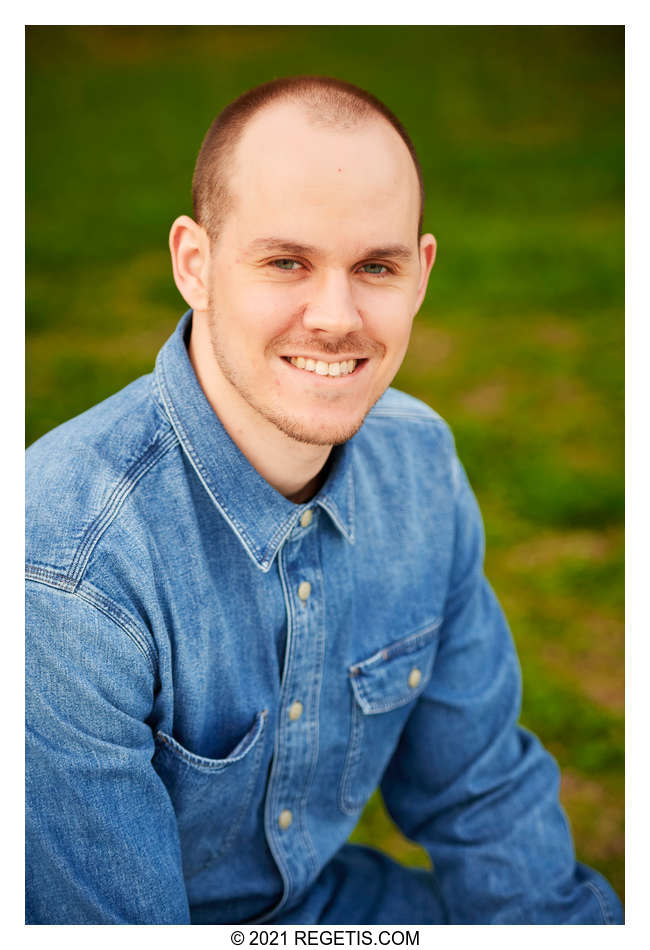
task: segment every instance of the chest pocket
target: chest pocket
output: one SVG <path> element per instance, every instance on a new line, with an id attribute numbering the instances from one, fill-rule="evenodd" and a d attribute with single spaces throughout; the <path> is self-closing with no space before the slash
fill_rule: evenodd
<path id="1" fill-rule="evenodd" d="M 260 765 L 265 743 L 263 739 L 268 711 L 264 710 L 256 716 L 252 726 L 233 751 L 224 759 L 205 758 L 190 752 L 169 735 L 160 731 L 155 735 L 156 749 L 153 759 L 153 765 L 166 786 L 176 814 L 180 839 L 184 877 L 189 879 L 223 856 L 232 847 L 240 833 L 244 834 L 243 822 L 251 820 L 250 802 L 255 785 L 260 776 Z"/>
<path id="2" fill-rule="evenodd" d="M 411 634 L 388 645 L 365 660 L 352 665 L 348 671 L 351 696 L 351 712 L 349 742 L 339 789 L 339 806 L 345 814 L 354 815 L 362 809 L 378 785 L 397 745 L 402 730 L 416 699 L 423 691 L 430 680 L 437 650 L 440 619 L 428 623 Z"/>

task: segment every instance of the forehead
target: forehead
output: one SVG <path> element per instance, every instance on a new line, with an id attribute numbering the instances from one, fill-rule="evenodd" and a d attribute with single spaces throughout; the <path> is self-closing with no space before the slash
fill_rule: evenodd
<path id="1" fill-rule="evenodd" d="M 366 243 L 412 242 L 417 236 L 420 196 L 417 175 L 409 151 L 399 135 L 383 117 L 373 117 L 348 128 L 313 121 L 300 105 L 284 103 L 263 110 L 251 120 L 234 152 L 229 184 L 234 210 L 226 223 L 234 239 L 254 236 L 261 229 L 268 233 L 280 233 L 311 244 L 333 240 Z"/>

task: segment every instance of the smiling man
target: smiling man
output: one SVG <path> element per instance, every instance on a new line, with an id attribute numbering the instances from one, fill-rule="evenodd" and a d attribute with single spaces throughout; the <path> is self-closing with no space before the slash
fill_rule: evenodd
<path id="1" fill-rule="evenodd" d="M 171 227 L 170 242 L 175 283 L 190 308 L 158 356 L 154 372 L 34 444 L 28 455 L 28 840 L 28 922 L 43 923 L 620 923 L 621 905 L 604 878 L 576 861 L 566 820 L 558 802 L 558 768 L 534 736 L 518 726 L 521 679 L 505 617 L 482 573 L 483 541 L 480 515 L 446 425 L 431 409 L 389 387 L 404 355 L 435 257 L 435 239 L 422 231 L 423 180 L 412 144 L 398 120 L 373 96 L 338 80 L 302 77 L 268 83 L 243 95 L 216 118 L 202 145 L 193 180 L 194 217 L 180 216 Z M 406 869 L 378 851 L 345 843 L 377 786 L 398 826 L 429 852 L 434 870 Z"/>
<path id="2" fill-rule="evenodd" d="M 421 303 L 435 255 L 433 235 L 419 236 L 422 186 L 410 150 L 394 127 L 366 103 L 321 90 L 318 96 L 297 101 L 295 87 L 292 96 L 257 110 L 234 142 L 229 110 L 209 133 L 198 161 L 194 189 L 197 222 L 184 216 L 175 221 L 170 240 L 176 284 L 194 313 L 189 351 L 199 382 L 227 432 L 252 464 L 279 492 L 297 502 L 312 497 L 333 445 L 347 441 L 360 428 L 368 412 L 388 387 L 404 358 L 413 318 Z M 210 217 L 214 195 L 228 189 L 218 226 Z M 214 183 L 216 154 L 219 176 L 228 181 L 220 187 Z"/>

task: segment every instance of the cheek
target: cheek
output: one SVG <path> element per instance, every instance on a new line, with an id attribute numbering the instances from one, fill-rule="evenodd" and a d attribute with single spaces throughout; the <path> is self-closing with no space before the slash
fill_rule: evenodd
<path id="1" fill-rule="evenodd" d="M 259 338 L 271 339 L 293 322 L 300 311 L 301 304 L 296 294 L 290 292 L 290 288 L 278 287 L 270 287 L 266 285 L 253 285 L 239 291 L 234 308 L 239 315 L 240 325 Z"/>
<path id="2" fill-rule="evenodd" d="M 406 292 L 403 288 L 381 285 L 357 288 L 355 300 L 359 310 L 375 323 L 379 322 L 383 325 L 394 325 L 397 321 L 401 326 L 409 322 L 413 308 L 413 301 L 410 293 Z"/>
<path id="3" fill-rule="evenodd" d="M 409 301 L 404 294 L 397 292 L 392 293 L 388 292 L 382 293 L 377 292 L 372 296 L 366 294 L 363 301 L 359 300 L 359 309 L 363 317 L 366 330 L 369 334 L 381 342 L 391 353 L 403 351 L 408 344 L 413 320 L 412 311 L 409 306 Z"/>

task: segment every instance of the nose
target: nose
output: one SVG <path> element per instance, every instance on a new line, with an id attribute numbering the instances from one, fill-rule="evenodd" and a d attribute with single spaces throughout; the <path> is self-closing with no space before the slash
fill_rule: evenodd
<path id="1" fill-rule="evenodd" d="M 319 330 L 332 335 L 341 336 L 360 329 L 363 325 L 363 320 L 354 300 L 349 278 L 344 272 L 333 271 L 322 277 L 320 281 L 311 284 L 309 300 L 303 314 L 303 324 L 305 329 L 315 332 Z"/>

